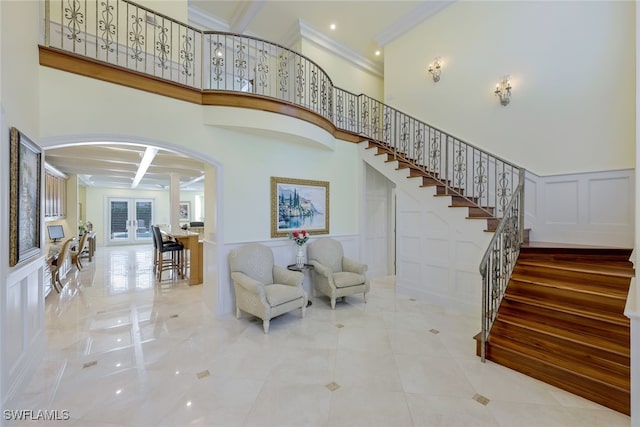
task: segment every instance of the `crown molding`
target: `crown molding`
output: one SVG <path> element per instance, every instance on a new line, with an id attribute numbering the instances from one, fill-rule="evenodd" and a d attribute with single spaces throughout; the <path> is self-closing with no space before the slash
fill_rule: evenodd
<path id="1" fill-rule="evenodd" d="M 303 37 L 323 48 L 345 59 L 365 71 L 379 77 L 383 77 L 383 64 L 371 60 L 344 45 L 325 35 L 302 20 L 298 20 L 297 25 L 294 25 L 288 33 L 279 42 L 284 46 L 289 47 L 293 46 Z M 234 16 L 234 22 L 233 26 L 220 19 L 213 16 L 204 10 L 192 5 L 188 6 L 188 15 L 189 23 L 198 27 L 209 30 L 231 32 L 233 27 L 238 27 L 238 31 L 244 25 L 246 30 L 246 25 L 240 22 L 248 24 L 256 15 L 262 6 L 262 2 L 255 2 L 252 7 L 248 7 L 238 16 Z M 244 32 L 245 35 L 251 35 L 257 37 L 261 36 Z"/>
<path id="2" fill-rule="evenodd" d="M 384 77 L 383 65 L 375 62 L 361 55 L 355 51 L 327 36 L 322 33 L 303 21 L 299 19 L 300 36 L 305 38 L 335 54 L 353 63 L 360 68 L 379 77 Z"/>
<path id="3" fill-rule="evenodd" d="M 244 33 L 247 28 L 256 16 L 257 16 L 264 5 L 264 0 L 255 0 L 248 3 L 244 3 L 244 7 L 237 8 L 231 19 L 230 28 L 231 32 L 238 33 Z"/>
<path id="4" fill-rule="evenodd" d="M 443 0 L 441 1 L 428 1 L 424 2 L 391 25 L 378 33 L 374 38 L 377 44 L 382 47 L 404 34 L 416 26 L 457 1 L 455 0 Z"/>
<path id="5" fill-rule="evenodd" d="M 212 15 L 202 9 L 190 4 L 188 7 L 188 20 L 190 24 L 199 27 L 204 30 L 208 30 L 228 32 L 230 31 L 230 26 L 227 22 Z"/>

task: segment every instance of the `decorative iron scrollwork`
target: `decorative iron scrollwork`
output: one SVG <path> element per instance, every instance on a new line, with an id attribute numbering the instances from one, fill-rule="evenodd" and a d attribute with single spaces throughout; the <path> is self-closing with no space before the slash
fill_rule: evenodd
<path id="1" fill-rule="evenodd" d="M 81 26 L 84 22 L 84 15 L 81 10 L 81 4 L 79 0 L 68 0 L 68 7 L 64 8 L 65 14 L 65 18 L 68 20 L 67 25 L 69 32 L 67 35 L 68 39 L 78 43 L 83 42 L 79 36 L 81 30 Z"/>
<path id="2" fill-rule="evenodd" d="M 289 63 L 288 62 L 288 56 L 285 54 L 280 54 L 279 57 L 279 63 L 278 72 L 280 87 L 279 89 L 283 98 L 285 98 L 285 95 L 288 91 L 289 72 L 288 67 Z"/>
<path id="3" fill-rule="evenodd" d="M 487 181 L 487 170 L 485 165 L 487 160 L 482 159 L 477 161 L 476 162 L 476 168 L 474 176 L 474 182 L 476 186 L 476 194 L 478 199 L 482 199 L 486 191 Z"/>
<path id="4" fill-rule="evenodd" d="M 424 157 L 423 153 L 424 143 L 424 139 L 423 134 L 421 128 L 417 128 L 415 132 L 414 143 L 414 162 L 420 165 Z"/>
<path id="5" fill-rule="evenodd" d="M 353 98 L 350 98 L 349 100 L 348 109 L 348 113 L 349 125 L 352 129 L 355 126 L 356 122 L 356 106 L 355 102 Z"/>
<path id="6" fill-rule="evenodd" d="M 371 135 L 374 140 L 378 140 L 380 135 L 380 131 L 379 124 L 380 124 L 379 109 L 378 103 L 374 103 L 373 107 L 372 108 L 372 114 Z"/>
<path id="7" fill-rule="evenodd" d="M 336 116 L 337 114 L 336 120 L 340 125 L 343 123 L 344 117 L 344 112 L 343 97 L 341 92 L 339 92 L 336 97 Z"/>
<path id="8" fill-rule="evenodd" d="M 113 6 L 101 1 L 101 6 L 103 6 L 101 13 L 102 19 L 99 20 L 99 29 L 101 32 L 101 49 L 106 50 L 109 52 L 114 52 L 114 48 L 111 46 L 114 42 L 114 37 L 116 33 L 116 27 L 113 23 Z"/>
<path id="9" fill-rule="evenodd" d="M 504 212 L 510 200 L 512 192 L 510 184 L 510 174 L 503 172 L 498 174 L 498 179 L 496 191 L 496 195 L 498 199 L 499 208 L 498 206 L 499 212 Z"/>
<path id="10" fill-rule="evenodd" d="M 366 135 L 370 134 L 369 133 L 369 105 L 366 98 L 362 100 L 360 117 L 361 115 L 361 131 Z"/>
<path id="11" fill-rule="evenodd" d="M 296 65 L 296 75 L 295 79 L 296 83 L 296 95 L 299 101 L 300 100 L 304 99 L 304 95 L 305 76 L 304 78 L 305 68 L 303 62 L 299 61 Z"/>
<path id="12" fill-rule="evenodd" d="M 441 148 L 440 145 L 440 133 L 435 132 L 431 139 L 430 143 L 429 152 L 429 157 L 430 171 L 434 173 L 439 173 L 440 171 Z"/>
<path id="13" fill-rule="evenodd" d="M 465 160 L 466 151 L 465 147 L 459 145 L 457 149 L 455 150 L 453 170 L 454 174 L 454 183 L 457 188 L 463 188 L 466 181 L 466 158 Z"/>
<path id="14" fill-rule="evenodd" d="M 165 70 L 169 68 L 168 63 L 170 51 L 170 46 L 168 43 L 168 28 L 167 28 L 158 24 L 157 28 L 158 32 L 156 44 L 156 49 L 158 52 L 158 59 L 159 61 L 157 65 L 161 68 Z"/>
<path id="15" fill-rule="evenodd" d="M 321 107 L 323 112 L 325 113 L 329 111 L 328 100 L 328 90 L 327 79 L 323 76 L 321 80 Z"/>
<path id="16" fill-rule="evenodd" d="M 256 68 L 257 72 L 258 82 L 258 86 L 264 88 L 268 87 L 268 80 L 269 68 L 268 61 L 267 50 L 261 48 L 258 52 L 258 63 Z"/>
<path id="17" fill-rule="evenodd" d="M 310 84 L 311 98 L 312 105 L 317 106 L 318 100 L 318 92 L 317 94 L 318 86 L 318 72 L 316 68 L 311 69 L 311 80 Z"/>
<path id="18" fill-rule="evenodd" d="M 193 54 L 192 37 L 187 34 L 183 34 L 182 37 L 183 41 L 182 46 L 180 52 L 181 65 L 182 67 L 181 74 L 189 77 L 192 76 L 191 70 L 193 66 Z"/>
<path id="19" fill-rule="evenodd" d="M 391 142 L 391 109 L 385 106 L 384 108 L 383 119 L 383 138 L 384 142 L 389 143 Z"/>
<path id="20" fill-rule="evenodd" d="M 236 45 L 236 57 L 234 62 L 234 66 L 236 70 L 236 81 L 242 85 L 246 80 L 247 66 L 247 56 L 246 52 L 247 46 L 241 42 Z"/>
<path id="21" fill-rule="evenodd" d="M 404 154 L 408 154 L 409 140 L 409 125 L 408 121 L 404 120 L 401 125 L 400 138 L 399 150 Z"/>
<path id="22" fill-rule="evenodd" d="M 219 82 L 223 80 L 222 74 L 223 76 L 225 62 L 223 54 L 224 51 L 222 42 L 216 42 L 211 45 L 216 47 L 212 48 L 214 53 L 212 56 L 212 64 L 214 76 L 213 75 L 213 80 Z"/>
<path id="23" fill-rule="evenodd" d="M 132 23 L 131 30 L 129 33 L 129 39 L 131 42 L 131 48 L 133 52 L 130 56 L 133 59 L 139 61 L 143 61 L 143 49 L 145 42 L 145 37 L 143 33 L 142 34 L 143 29 L 142 24 L 143 19 L 134 14 L 131 15 Z"/>

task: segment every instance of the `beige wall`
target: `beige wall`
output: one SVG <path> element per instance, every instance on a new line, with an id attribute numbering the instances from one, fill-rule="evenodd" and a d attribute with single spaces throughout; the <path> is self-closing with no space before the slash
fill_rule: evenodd
<path id="1" fill-rule="evenodd" d="M 0 153 L 1 171 L 0 188 L 0 227 L 4 232 L 4 244 L 0 245 L 0 276 L 3 280 L 0 284 L 0 405 L 4 408 L 11 407 L 11 400 L 15 392 L 31 375 L 44 352 L 46 341 L 44 333 L 43 258 L 39 256 L 32 257 L 14 267 L 9 267 L 7 262 L 9 249 L 7 234 L 9 227 L 8 211 L 9 195 L 9 127 L 15 126 L 37 144 L 39 139 L 39 115 L 38 111 L 39 89 L 37 48 L 40 11 L 38 1 L 0 1 L 0 50 L 2 59 L 0 63 Z"/>
<path id="2" fill-rule="evenodd" d="M 252 119 L 257 114 L 265 115 L 275 129 L 282 120 L 282 132 L 251 130 L 228 127 L 228 122 L 214 123 L 206 112 L 217 107 L 203 107 L 47 68 L 40 67 L 41 92 L 42 142 L 48 146 L 79 139 L 112 137 L 140 143 L 151 143 L 198 157 L 222 169 L 222 220 L 219 224 L 224 230 L 224 242 L 258 241 L 270 239 L 270 177 L 275 176 L 330 181 L 331 234 L 353 234 L 359 232 L 359 194 L 361 182 L 358 171 L 359 165 L 355 144 L 335 140 L 329 145 L 313 143 L 306 136 L 319 132 L 317 127 L 300 120 L 294 129 L 286 126 L 292 118 L 272 113 L 251 111 L 246 112 Z M 243 109 L 237 109 L 232 114 L 242 122 Z M 87 207 L 87 217 L 90 221 L 92 216 Z"/>
<path id="3" fill-rule="evenodd" d="M 301 46 L 301 53 L 316 62 L 327 74 L 335 86 L 353 93 L 357 95 L 364 94 L 374 99 L 383 100 L 383 78 L 374 75 L 358 67 L 353 63 L 344 59 L 306 39 L 302 39 Z"/>
<path id="4" fill-rule="evenodd" d="M 461 1 L 454 4 L 385 47 L 385 95 L 388 103 L 468 142 L 521 165 L 540 175 L 628 168 L 634 166 L 635 41 L 634 2 L 625 1 L 617 2 L 600 1 L 588 2 L 487 1 L 477 2 Z M 496 83 L 503 74 L 511 74 L 513 87 L 511 104 L 506 107 L 501 106 L 492 92 Z M 425 68 L 437 56 L 442 56 L 444 64 L 440 83 L 434 83 Z"/>

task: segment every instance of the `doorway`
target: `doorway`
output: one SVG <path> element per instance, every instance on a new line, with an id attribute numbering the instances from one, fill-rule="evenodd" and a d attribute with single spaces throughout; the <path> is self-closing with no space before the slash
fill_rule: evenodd
<path id="1" fill-rule="evenodd" d="M 151 242 L 151 237 L 150 226 L 153 222 L 154 200 L 146 198 L 144 199 L 120 197 L 108 197 L 106 205 L 106 236 L 109 244 L 129 244 Z"/>

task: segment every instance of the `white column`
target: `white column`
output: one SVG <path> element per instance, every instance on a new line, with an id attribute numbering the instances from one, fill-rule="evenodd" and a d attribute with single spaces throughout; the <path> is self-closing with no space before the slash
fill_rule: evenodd
<path id="1" fill-rule="evenodd" d="M 174 232 L 179 231 L 180 227 L 179 214 L 180 190 L 180 178 L 179 174 L 173 173 L 170 176 L 170 217 L 171 231 Z"/>

